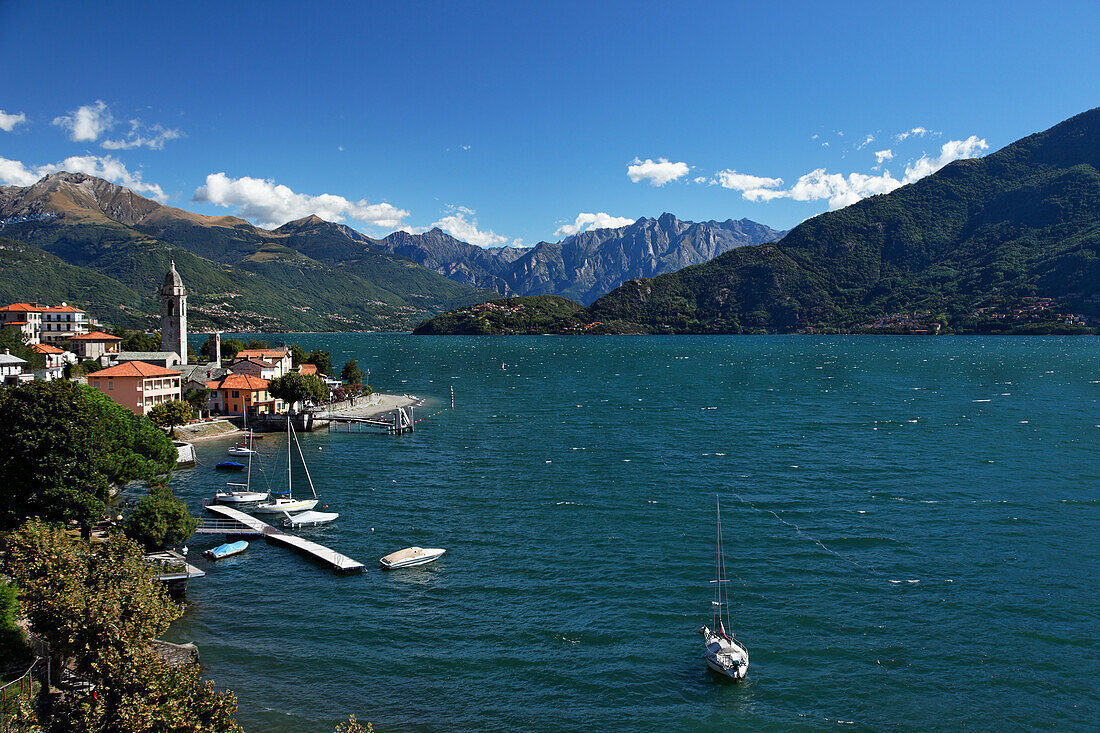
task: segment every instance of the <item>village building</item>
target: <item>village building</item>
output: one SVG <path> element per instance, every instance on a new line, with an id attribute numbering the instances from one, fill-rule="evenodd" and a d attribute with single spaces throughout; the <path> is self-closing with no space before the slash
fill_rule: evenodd
<path id="1" fill-rule="evenodd" d="M 256 358 L 249 358 L 234 362 L 230 367 L 230 371 L 235 374 L 245 374 L 258 377 L 265 380 L 272 380 L 279 376 L 279 368 L 273 362 Z"/>
<path id="2" fill-rule="evenodd" d="M 122 338 L 98 331 L 92 332 L 73 336 L 70 340 L 72 350 L 80 360 L 96 360 L 105 354 L 119 354 Z"/>
<path id="3" fill-rule="evenodd" d="M 88 375 L 87 381 L 90 386 L 104 393 L 116 403 L 138 414 L 147 414 L 155 405 L 174 400 L 181 400 L 181 384 L 179 371 L 137 361 L 131 361 L 101 370 Z"/>
<path id="4" fill-rule="evenodd" d="M 318 371 L 317 366 L 313 364 L 300 364 L 297 368 L 298 373 L 302 375 L 310 375 L 321 376 Z"/>
<path id="5" fill-rule="evenodd" d="M 211 363 L 192 365 L 182 365 L 178 367 L 181 372 L 182 388 L 183 394 L 186 395 L 188 391 L 207 388 L 207 382 L 216 381 L 229 374 L 229 370 L 220 366 L 216 363 Z"/>
<path id="6" fill-rule="evenodd" d="M 276 414 L 286 412 L 286 406 L 283 401 L 272 398 L 268 391 L 268 381 L 255 376 L 244 374 L 228 374 L 220 379 L 208 382 L 205 386 L 213 391 L 207 405 L 214 411 L 230 415 Z"/>
<path id="7" fill-rule="evenodd" d="M 28 363 L 24 359 L 11 355 L 10 350 L 5 349 L 3 354 L 0 354 L 0 383 L 7 385 L 15 385 L 27 381 L 33 380 L 33 374 L 24 374 L 23 367 Z"/>
<path id="8" fill-rule="evenodd" d="M 65 365 L 71 361 L 75 361 L 75 357 L 71 353 L 50 344 L 41 343 L 32 344 L 29 348 L 33 351 L 44 356 L 45 360 L 45 367 L 34 373 L 35 378 L 45 381 L 51 381 L 63 379 Z"/>
<path id="9" fill-rule="evenodd" d="M 275 348 L 271 349 L 247 349 L 237 352 L 234 358 L 234 364 L 239 361 L 254 359 L 271 362 L 276 370 L 276 377 L 282 377 L 292 369 L 292 356 L 289 348 Z"/>
<path id="10" fill-rule="evenodd" d="M 183 358 L 176 352 L 168 351 L 146 352 L 128 352 L 124 351 L 111 358 L 113 362 L 122 363 L 132 361 L 139 361 L 160 366 L 167 368 L 181 366 L 184 362 Z"/>
<path id="11" fill-rule="evenodd" d="M 45 308 L 42 312 L 40 340 L 44 343 L 55 344 L 66 342 L 75 336 L 89 332 L 89 319 L 83 310 L 70 306 L 63 302 L 61 306 Z"/>
<path id="12" fill-rule="evenodd" d="M 25 343 L 30 344 L 39 343 L 42 317 L 44 308 L 40 307 L 35 304 L 23 303 L 14 303 L 0 308 L 0 327 L 8 327 L 17 329 L 22 335 Z"/>

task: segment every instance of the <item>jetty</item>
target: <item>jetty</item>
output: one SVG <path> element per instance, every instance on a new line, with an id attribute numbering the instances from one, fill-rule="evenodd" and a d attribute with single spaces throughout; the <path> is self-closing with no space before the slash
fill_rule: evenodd
<path id="1" fill-rule="evenodd" d="M 407 412 L 404 407 L 400 407 L 391 413 L 392 417 L 387 418 L 377 417 L 365 417 L 331 412 L 315 414 L 316 419 L 328 420 L 329 432 L 339 432 L 341 426 L 346 426 L 348 432 L 353 432 L 353 426 L 357 432 L 362 432 L 365 426 L 369 431 L 382 430 L 389 434 L 405 434 L 414 432 L 415 421 L 412 416 L 412 407 Z"/>
<path id="2" fill-rule="evenodd" d="M 211 505 L 205 507 L 208 512 L 218 515 L 217 519 L 203 518 L 196 530 L 196 534 L 222 534 L 232 536 L 248 536 L 261 537 L 270 544 L 279 544 L 308 555 L 324 564 L 328 565 L 337 573 L 351 573 L 360 572 L 365 568 L 362 563 L 319 544 L 285 532 L 264 522 L 257 518 L 233 508 L 221 505 Z"/>

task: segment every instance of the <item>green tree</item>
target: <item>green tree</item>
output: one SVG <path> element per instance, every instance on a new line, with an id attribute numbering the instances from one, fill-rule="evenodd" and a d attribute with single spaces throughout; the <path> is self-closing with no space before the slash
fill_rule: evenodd
<path id="1" fill-rule="evenodd" d="M 149 412 L 149 417 L 153 423 L 162 428 L 170 428 L 174 434 L 175 426 L 187 424 L 193 417 L 191 405 L 178 399 L 156 404 Z"/>
<path id="2" fill-rule="evenodd" d="M 0 661 L 0 674 L 7 672 L 23 672 L 30 663 L 32 656 L 26 642 L 24 630 L 15 622 L 20 618 L 18 599 L 18 585 L 13 581 L 0 580 Z"/>
<path id="3" fill-rule="evenodd" d="M 359 366 L 357 359 L 350 359 L 345 363 L 341 372 L 341 379 L 348 384 L 362 384 L 365 378 L 365 374 Z"/>
<path id="4" fill-rule="evenodd" d="M 142 498 L 126 518 L 124 527 L 127 535 L 149 549 L 158 549 L 181 544 L 193 534 L 198 520 L 191 516 L 186 505 L 174 496 L 169 487 L 163 485 L 154 487 Z"/>
<path id="5" fill-rule="evenodd" d="M 39 725 L 50 733 L 78 730 L 93 733 L 138 733 L 200 731 L 238 733 L 241 729 L 234 719 L 237 704 L 231 693 L 219 694 L 210 683 L 202 684 L 197 666 L 172 667 L 156 654 L 151 644 L 183 610 L 170 600 L 136 543 L 122 536 L 113 536 L 108 543 L 95 545 L 68 537 L 62 530 L 31 521 L 9 536 L 3 570 L 20 583 L 22 603 L 34 632 L 50 644 L 54 653 L 72 662 L 77 672 L 97 685 L 96 696 L 69 696 L 54 704 Z"/>
<path id="6" fill-rule="evenodd" d="M 329 351 L 317 349 L 310 352 L 304 362 L 315 365 L 320 374 L 329 375 L 334 374 L 334 368 Z"/>
<path id="7" fill-rule="evenodd" d="M 273 398 L 280 399 L 290 404 L 307 400 L 317 403 L 328 397 L 328 388 L 317 375 L 304 375 L 294 372 L 289 372 L 283 376 L 270 381 L 268 387 L 268 391 Z"/>
<path id="8" fill-rule="evenodd" d="M 222 342 L 222 355 L 223 359 L 232 360 L 238 352 L 245 349 L 244 343 L 238 339 L 228 339 Z"/>
<path id="9" fill-rule="evenodd" d="M 117 328 L 112 331 L 113 335 L 121 337 L 120 351 L 140 351 L 149 352 L 160 351 L 162 347 L 162 337 L 159 331 L 148 333 L 137 331 L 132 331 L 122 328 Z"/>
<path id="10" fill-rule="evenodd" d="M 24 372 L 33 372 L 45 368 L 45 355 L 33 351 L 27 343 L 24 334 L 15 327 L 0 327 L 0 354 L 7 350 L 14 356 L 23 359 L 28 363 L 24 367 Z"/>
<path id="11" fill-rule="evenodd" d="M 271 345 L 268 341 L 260 339 L 251 339 L 246 343 L 245 348 L 251 350 L 270 349 Z"/>
<path id="12" fill-rule="evenodd" d="M 191 408 L 194 414 L 201 416 L 203 411 L 206 410 L 208 399 L 213 390 L 205 387 L 189 389 L 183 395 L 184 400 Z"/>
<path id="13" fill-rule="evenodd" d="M 292 366 L 296 367 L 303 363 L 306 363 L 308 358 L 308 354 L 304 348 L 296 344 L 291 344 L 289 348 L 291 352 L 292 360 Z"/>
<path id="14" fill-rule="evenodd" d="M 103 368 L 97 360 L 88 359 L 80 362 L 80 366 L 84 374 L 88 374 L 93 373 Z"/>
<path id="15" fill-rule="evenodd" d="M 0 390 L 0 476 L 4 477 L 0 498 L 0 530 L 12 529 L 31 516 L 55 523 L 75 520 L 87 529 L 101 516 L 113 486 L 169 474 L 177 461 L 177 450 L 168 437 L 149 420 L 119 406 L 97 390 L 76 383 L 60 381 L 47 382 L 35 381 Z"/>

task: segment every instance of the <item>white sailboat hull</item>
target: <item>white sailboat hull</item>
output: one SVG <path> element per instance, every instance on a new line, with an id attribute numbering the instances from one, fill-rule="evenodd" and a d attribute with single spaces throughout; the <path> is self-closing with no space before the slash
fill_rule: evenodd
<path id="1" fill-rule="evenodd" d="M 268 492 L 260 492 L 242 491 L 240 492 L 220 492 L 215 495 L 215 499 L 218 503 L 229 504 L 254 503 L 266 500 L 268 497 Z"/>
<path id="2" fill-rule="evenodd" d="M 735 640 L 722 637 L 704 625 L 700 630 L 704 637 L 705 650 L 704 655 L 708 667 L 715 672 L 736 680 L 740 680 L 746 677 L 749 666 L 748 650 Z"/>
<path id="3" fill-rule="evenodd" d="M 290 500 L 276 499 L 275 501 L 257 505 L 251 510 L 257 513 L 274 513 L 306 511 L 311 510 L 315 507 L 319 500 L 315 499 Z"/>

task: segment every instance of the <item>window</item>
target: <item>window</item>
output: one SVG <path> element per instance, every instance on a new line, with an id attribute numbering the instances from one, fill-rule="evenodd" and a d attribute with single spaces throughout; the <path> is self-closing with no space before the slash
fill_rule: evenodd
<path id="1" fill-rule="evenodd" d="M 113 380 L 109 380 L 108 383 L 108 390 L 112 390 L 114 389 L 114 385 Z"/>
<path id="2" fill-rule="evenodd" d="M 93 384 L 92 386 L 96 388 L 99 388 L 101 384 L 100 380 L 93 380 Z"/>

